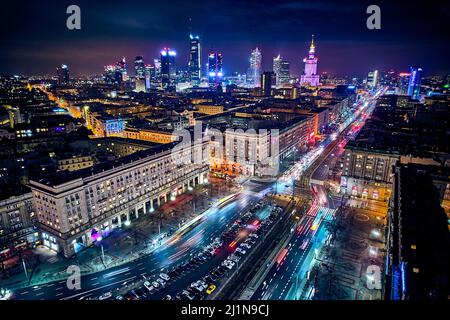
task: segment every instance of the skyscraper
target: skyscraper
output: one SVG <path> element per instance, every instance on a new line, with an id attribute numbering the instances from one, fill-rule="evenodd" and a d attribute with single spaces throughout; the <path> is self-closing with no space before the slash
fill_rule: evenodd
<path id="1" fill-rule="evenodd" d="M 201 46 L 200 42 L 199 37 L 198 35 L 192 35 L 192 32 L 190 35 L 190 53 L 188 67 L 190 79 L 193 84 L 199 84 L 199 83 L 201 79 Z"/>
<path id="2" fill-rule="evenodd" d="M 410 67 L 410 75 L 409 79 L 407 95 L 411 96 L 412 99 L 420 100 L 421 77 L 422 73 L 422 68 L 416 67 Z"/>
<path id="3" fill-rule="evenodd" d="M 149 91 L 151 87 L 151 83 L 152 75 L 154 72 L 155 67 L 149 64 L 146 64 L 145 67 L 145 87 L 146 91 Z"/>
<path id="4" fill-rule="evenodd" d="M 142 56 L 136 56 L 134 63 L 135 71 L 135 91 L 138 92 L 145 92 L 146 90 L 145 75 L 146 73 L 144 60 Z"/>
<path id="5" fill-rule="evenodd" d="M 276 78 L 276 86 L 279 87 L 284 85 L 285 84 L 289 83 L 290 73 L 290 63 L 287 61 L 283 60 L 283 59 L 279 54 L 278 56 L 273 58 L 273 70 L 275 74 Z"/>
<path id="6" fill-rule="evenodd" d="M 379 79 L 379 72 L 378 70 L 374 70 L 369 72 L 367 78 L 367 86 L 373 89 L 374 87 L 375 89 L 378 85 Z"/>
<path id="7" fill-rule="evenodd" d="M 404 72 L 400 73 L 399 74 L 398 79 L 397 90 L 397 94 L 402 95 L 407 95 L 408 91 L 408 88 L 410 73 Z"/>
<path id="8" fill-rule="evenodd" d="M 120 80 L 124 82 L 128 80 L 127 69 L 126 64 L 126 60 L 124 56 L 122 59 L 123 60 L 118 61 L 116 65 L 116 68 L 119 73 L 120 71 L 121 77 L 122 79 Z"/>
<path id="9" fill-rule="evenodd" d="M 175 62 L 176 52 L 168 48 L 164 48 L 161 52 L 161 78 L 162 88 L 166 90 L 174 90 L 176 83 L 176 69 Z"/>
<path id="10" fill-rule="evenodd" d="M 60 85 L 64 85 L 68 84 L 70 79 L 69 76 L 69 70 L 67 65 L 63 64 L 62 63 L 61 67 L 58 67 L 57 70 L 58 84 Z"/>
<path id="11" fill-rule="evenodd" d="M 304 85 L 317 86 L 319 85 L 320 77 L 317 73 L 317 67 L 318 59 L 315 55 L 314 35 L 313 34 L 312 39 L 309 50 L 308 57 L 303 58 L 304 66 L 304 71 L 300 79 L 300 85 Z"/>
<path id="12" fill-rule="evenodd" d="M 221 53 L 215 52 L 212 50 L 208 56 L 208 70 L 209 84 L 210 88 L 219 89 L 221 88 L 222 81 L 223 75 L 222 62 L 223 58 Z"/>
<path id="13" fill-rule="evenodd" d="M 145 65 L 144 60 L 142 56 L 136 56 L 134 63 L 135 68 L 135 72 L 136 78 L 144 78 L 145 76 Z"/>
<path id="14" fill-rule="evenodd" d="M 261 76 L 261 93 L 265 96 L 271 96 L 272 92 L 272 85 L 275 83 L 276 79 L 276 75 L 274 72 L 266 71 L 267 72 L 263 72 Z"/>
<path id="15" fill-rule="evenodd" d="M 250 59 L 250 68 L 249 68 L 247 77 L 249 84 L 254 86 L 256 87 L 260 85 L 259 81 L 261 73 L 262 67 L 262 55 L 261 51 L 257 48 L 256 48 L 252 51 Z"/>

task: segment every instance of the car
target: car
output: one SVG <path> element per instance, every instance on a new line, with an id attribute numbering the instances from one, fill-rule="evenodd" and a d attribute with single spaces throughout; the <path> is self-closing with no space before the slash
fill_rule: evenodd
<path id="1" fill-rule="evenodd" d="M 145 291 L 141 288 L 137 288 L 139 289 L 135 289 L 135 293 L 138 297 L 140 299 L 144 297 L 144 299 L 147 295 Z"/>
<path id="2" fill-rule="evenodd" d="M 155 281 L 154 281 L 151 283 L 154 288 L 159 288 L 160 286 L 159 282 Z"/>
<path id="3" fill-rule="evenodd" d="M 205 281 L 199 280 L 197 282 L 199 286 L 203 288 L 203 289 L 207 289 L 208 285 Z"/>
<path id="4" fill-rule="evenodd" d="M 241 247 L 248 249 L 252 248 L 251 247 L 251 245 L 247 243 L 241 243 L 240 246 Z"/>
<path id="5" fill-rule="evenodd" d="M 236 254 L 237 253 L 239 253 L 237 252 L 236 253 L 232 253 L 234 254 L 230 255 L 228 259 L 234 262 L 238 262 L 240 260 L 240 256 Z"/>
<path id="6" fill-rule="evenodd" d="M 194 300 L 195 297 L 191 294 L 187 292 L 183 295 L 188 299 L 190 300 Z"/>
<path id="7" fill-rule="evenodd" d="M 191 283 L 191 288 L 195 289 L 199 292 L 201 292 L 205 289 L 203 287 L 196 282 L 192 282 L 194 283 Z"/>
<path id="8" fill-rule="evenodd" d="M 217 287 L 216 285 L 212 284 L 207 288 L 206 292 L 207 294 L 211 294 Z"/>
<path id="9" fill-rule="evenodd" d="M 256 239 L 257 239 L 260 237 L 256 234 L 254 233 L 253 233 L 248 236 Z"/>
<path id="10" fill-rule="evenodd" d="M 134 300 L 139 300 L 140 298 L 134 289 L 129 292 L 130 293 L 133 298 L 134 296 Z"/>
<path id="11" fill-rule="evenodd" d="M 231 270 L 234 266 L 235 264 L 236 263 L 230 260 L 225 260 L 223 264 L 223 266 L 224 266 L 229 269 Z"/>
<path id="12" fill-rule="evenodd" d="M 245 250 L 241 248 L 237 248 L 236 251 L 237 252 L 242 253 L 244 256 L 246 254 L 246 250 Z"/>
<path id="13" fill-rule="evenodd" d="M 125 300 L 124 296 L 120 295 L 119 295 L 115 297 L 115 300 L 122 300 L 120 301 Z"/>
<path id="14" fill-rule="evenodd" d="M 220 266 L 217 268 L 217 273 L 218 271 L 219 275 L 223 275 L 226 271 L 226 269 L 224 267 Z"/>
<path id="15" fill-rule="evenodd" d="M 132 292 L 129 292 L 124 295 L 125 300 L 136 300 L 136 297 L 132 294 L 130 293 Z"/>
<path id="16" fill-rule="evenodd" d="M 100 295 L 98 299 L 101 300 L 106 300 L 111 298 L 112 296 L 112 292 L 110 291 L 108 292 L 106 292 L 101 295 Z"/>
<path id="17" fill-rule="evenodd" d="M 155 288 L 149 281 L 145 281 L 144 284 L 144 286 L 150 293 L 155 290 Z"/>
<path id="18" fill-rule="evenodd" d="M 164 286 L 166 283 L 166 281 L 162 280 L 164 279 L 158 278 L 156 281 L 162 286 Z"/>
<path id="19" fill-rule="evenodd" d="M 218 280 L 219 279 L 219 275 L 215 272 L 213 272 L 208 275 L 210 276 L 208 276 L 211 281 L 209 282 L 214 282 Z"/>
<path id="20" fill-rule="evenodd" d="M 200 253 L 198 257 L 203 261 L 207 261 L 207 257 L 205 255 L 201 254 Z"/>
<path id="21" fill-rule="evenodd" d="M 203 278 L 205 282 L 209 282 L 210 283 L 214 282 L 214 281 L 210 275 L 208 275 Z"/>
<path id="22" fill-rule="evenodd" d="M 165 281 L 169 281 L 170 279 L 170 278 L 166 273 L 162 273 L 158 276 Z"/>
<path id="23" fill-rule="evenodd" d="M 177 274 L 175 270 L 172 270 L 168 272 L 167 275 L 171 278 L 173 278 L 177 276 Z"/>
<path id="24" fill-rule="evenodd" d="M 162 300 L 172 300 L 172 297 L 170 295 L 166 295 Z"/>

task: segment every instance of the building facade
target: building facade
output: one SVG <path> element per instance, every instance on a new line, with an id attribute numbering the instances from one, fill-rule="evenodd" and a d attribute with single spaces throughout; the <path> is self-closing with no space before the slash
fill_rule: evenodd
<path id="1" fill-rule="evenodd" d="M 192 163 L 180 164 L 177 159 L 186 159 L 186 149 L 174 149 L 175 144 L 161 146 L 157 149 L 148 150 L 122 158 L 120 162 L 101 164 L 91 169 L 79 171 L 75 174 L 55 175 L 31 181 L 30 185 L 36 210 L 36 216 L 41 233 L 42 242 L 46 246 L 69 257 L 80 250 L 105 237 L 116 227 L 121 227 L 124 222 L 127 226 L 141 214 L 149 214 L 157 207 L 184 192 L 190 187 L 206 182 L 209 168 L 205 159 L 200 163 Z M 200 144 L 200 148 L 204 151 L 208 144 Z"/>
<path id="2" fill-rule="evenodd" d="M 34 225 L 35 214 L 32 199 L 32 193 L 30 192 L 22 195 L 13 197 L 0 201 L 0 260 L 8 257 L 20 250 L 34 247 L 38 240 L 39 240 L 38 233 Z"/>

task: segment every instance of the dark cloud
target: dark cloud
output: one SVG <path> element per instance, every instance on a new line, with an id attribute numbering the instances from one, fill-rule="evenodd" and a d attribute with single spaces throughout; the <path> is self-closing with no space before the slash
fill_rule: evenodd
<path id="1" fill-rule="evenodd" d="M 450 6 L 444 2 L 430 0 L 419 5 L 409 1 L 378 1 L 382 12 L 382 30 L 371 31 L 366 28 L 366 8 L 372 2 L 343 0 L 337 1 L 324 0 L 318 1 L 244 1 L 240 0 L 190 1 L 173 0 L 165 1 L 88 1 L 84 0 L 72 1 L 19 1 L 3 4 L 0 16 L 0 73 L 47 74 L 53 73 L 56 65 L 67 62 L 74 74 L 100 73 L 104 65 L 125 56 L 130 60 L 141 54 L 148 60 L 156 58 L 161 47 L 168 46 L 178 50 L 177 64 L 182 65 L 186 64 L 189 47 L 187 40 L 189 21 L 191 17 L 193 30 L 201 36 L 205 55 L 211 47 L 223 51 L 225 71 L 229 73 L 234 71 L 245 72 L 250 50 L 256 46 L 262 47 L 264 67 L 270 70 L 272 57 L 279 53 L 290 60 L 294 71 L 300 72 L 301 60 L 306 52 L 311 33 L 316 35 L 319 60 L 319 70 L 343 74 L 365 74 L 370 68 L 393 68 L 404 71 L 411 63 L 421 65 L 427 72 L 448 72 L 450 68 L 449 55 Z M 74 3 L 80 6 L 82 11 L 82 31 L 68 31 L 65 26 L 67 6 Z"/>

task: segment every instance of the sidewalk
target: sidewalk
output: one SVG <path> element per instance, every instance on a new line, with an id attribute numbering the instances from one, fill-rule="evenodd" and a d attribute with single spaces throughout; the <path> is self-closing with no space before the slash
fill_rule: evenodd
<path id="1" fill-rule="evenodd" d="M 130 226 L 114 229 L 108 237 L 97 243 L 83 250 L 71 258 L 67 259 L 44 247 L 39 247 L 33 250 L 34 259 L 38 262 L 34 265 L 27 263 L 28 276 L 31 280 L 27 281 L 24 271 L 0 280 L 0 287 L 21 287 L 31 285 L 35 285 L 66 278 L 67 276 L 66 270 L 69 265 L 78 265 L 83 275 L 100 271 L 127 263 L 149 254 L 169 239 L 171 235 L 208 209 L 214 203 L 220 198 L 234 191 L 234 187 L 210 184 L 206 186 L 199 187 L 188 193 L 178 196 L 175 201 L 164 204 L 154 212 L 145 214 L 132 221 Z M 159 233 L 159 220 L 161 216 L 161 233 Z"/>

